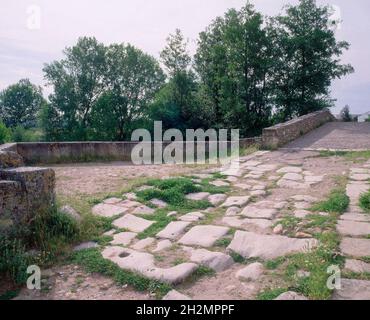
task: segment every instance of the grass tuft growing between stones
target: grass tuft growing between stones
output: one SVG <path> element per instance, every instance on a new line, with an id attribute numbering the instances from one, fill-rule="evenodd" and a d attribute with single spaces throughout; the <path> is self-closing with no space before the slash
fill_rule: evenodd
<path id="1" fill-rule="evenodd" d="M 318 203 L 314 205 L 311 209 L 311 211 L 319 212 L 338 213 L 340 214 L 345 212 L 349 206 L 350 200 L 346 193 L 344 189 L 336 189 L 331 192 L 327 200 Z"/>
<path id="2" fill-rule="evenodd" d="M 370 213 L 370 191 L 367 192 L 361 195 L 359 202 L 360 207 L 365 211 L 365 212 Z"/>
<path id="3" fill-rule="evenodd" d="M 158 209 L 154 215 L 142 215 L 142 218 L 152 221 L 157 221 L 144 231 L 138 234 L 138 239 L 144 239 L 148 237 L 153 237 L 159 232 L 165 228 L 169 223 L 175 220 L 177 220 L 173 217 L 167 217 L 168 211 L 164 209 Z"/>
<path id="4" fill-rule="evenodd" d="M 288 289 L 286 288 L 276 288 L 274 289 L 267 289 L 259 293 L 256 298 L 258 300 L 273 300 L 279 296 L 283 293 L 288 291 Z"/>
<path id="5" fill-rule="evenodd" d="M 72 263 L 80 265 L 89 273 L 98 273 L 110 277 L 119 285 L 129 285 L 139 291 L 148 291 L 152 293 L 155 293 L 157 298 L 161 298 L 172 289 L 170 285 L 146 278 L 137 274 L 122 269 L 114 263 L 103 258 L 98 248 L 94 248 L 92 249 L 88 249 L 73 253 L 70 259 Z"/>

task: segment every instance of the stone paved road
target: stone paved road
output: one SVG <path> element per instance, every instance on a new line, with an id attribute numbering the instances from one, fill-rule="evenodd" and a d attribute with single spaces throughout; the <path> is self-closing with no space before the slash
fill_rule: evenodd
<path id="1" fill-rule="evenodd" d="M 285 148 L 292 149 L 296 148 L 317 149 L 341 149 L 345 150 L 350 149 L 370 149 L 370 123 L 354 123 L 332 122 L 326 124 L 319 128 L 296 140 L 287 145 Z"/>

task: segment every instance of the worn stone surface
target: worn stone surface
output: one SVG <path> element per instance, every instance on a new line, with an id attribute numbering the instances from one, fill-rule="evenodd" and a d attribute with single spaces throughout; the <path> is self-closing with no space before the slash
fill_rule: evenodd
<path id="1" fill-rule="evenodd" d="M 366 222 L 370 222 L 370 215 L 361 213 L 346 213 L 342 215 L 341 215 L 340 219 L 343 220 L 351 221 Z"/>
<path id="2" fill-rule="evenodd" d="M 245 216 L 246 217 L 252 218 L 271 219 L 275 217 L 275 215 L 279 212 L 275 209 L 263 208 L 256 207 L 252 205 L 248 205 L 250 206 L 245 207 L 241 213 L 241 215 Z"/>
<path id="3" fill-rule="evenodd" d="M 155 239 L 150 237 L 149 238 L 143 239 L 135 243 L 132 247 L 132 249 L 137 250 L 143 250 L 152 245 L 155 241 Z"/>
<path id="4" fill-rule="evenodd" d="M 370 256 L 370 239 L 365 239 L 347 238 L 343 238 L 341 242 L 340 247 L 341 251 L 347 256 L 360 257 L 365 257 Z"/>
<path id="5" fill-rule="evenodd" d="M 190 222 L 179 221 L 175 221 L 168 224 L 163 230 L 159 232 L 156 236 L 160 238 L 171 239 L 175 239 L 181 235 L 190 224 Z"/>
<path id="6" fill-rule="evenodd" d="M 370 174 L 364 173 L 355 173 L 350 175 L 350 179 L 357 181 L 368 181 L 370 178 Z"/>
<path id="7" fill-rule="evenodd" d="M 227 197 L 225 194 L 213 194 L 215 195 L 210 195 L 208 198 L 208 200 L 211 204 L 216 206 L 217 205 L 218 205 L 224 201 Z"/>
<path id="8" fill-rule="evenodd" d="M 155 213 L 155 209 L 149 207 L 144 205 L 143 205 L 136 207 L 132 212 L 132 214 L 145 215 L 151 215 Z"/>
<path id="9" fill-rule="evenodd" d="M 122 199 L 114 197 L 106 199 L 103 202 L 103 203 L 108 204 L 116 204 L 122 201 Z"/>
<path id="10" fill-rule="evenodd" d="M 308 185 L 305 183 L 293 181 L 292 180 L 280 179 L 277 183 L 278 186 L 282 188 L 297 189 L 304 189 L 308 188 Z"/>
<path id="11" fill-rule="evenodd" d="M 337 229 L 339 233 L 343 235 L 355 236 L 365 236 L 370 235 L 370 223 L 365 222 L 349 221 L 345 221 L 342 220 L 338 221 Z"/>
<path id="12" fill-rule="evenodd" d="M 222 180 L 216 180 L 211 182 L 210 183 L 210 184 L 215 186 L 218 187 L 228 186 L 230 185 L 229 183 Z"/>
<path id="13" fill-rule="evenodd" d="M 232 258 L 230 256 L 220 252 L 213 252 L 203 249 L 198 249 L 196 250 L 191 250 L 191 253 L 190 260 L 198 264 L 206 266 L 216 271 L 216 272 L 220 272 L 225 270 L 229 268 L 234 262 Z"/>
<path id="14" fill-rule="evenodd" d="M 236 277 L 241 280 L 243 280 L 250 281 L 250 280 L 254 281 L 256 280 L 263 274 L 264 270 L 263 264 L 256 262 L 257 263 L 253 263 L 241 269 L 236 273 Z"/>
<path id="15" fill-rule="evenodd" d="M 278 170 L 277 169 L 277 173 L 300 173 L 302 172 L 302 168 L 300 167 L 290 166 L 288 167 L 284 167 Z"/>
<path id="16" fill-rule="evenodd" d="M 203 214 L 200 212 L 191 212 L 187 214 L 180 217 L 179 220 L 184 221 L 191 222 L 195 222 L 200 220 L 204 218 L 204 214 Z"/>
<path id="17" fill-rule="evenodd" d="M 348 196 L 351 200 L 351 202 L 356 203 L 357 203 L 362 193 L 364 193 L 368 191 L 369 189 L 369 184 L 359 183 L 349 183 L 351 184 L 347 184 L 347 186 L 346 191 Z"/>
<path id="18" fill-rule="evenodd" d="M 183 281 L 199 267 L 195 263 L 183 263 L 174 267 L 168 268 L 160 268 L 155 266 L 154 257 L 152 254 L 137 251 L 120 247 L 109 247 L 104 249 L 102 253 L 103 257 L 117 264 L 120 268 L 141 274 L 148 278 L 172 284 L 177 284 Z"/>
<path id="19" fill-rule="evenodd" d="M 126 229 L 130 231 L 139 233 L 144 231 L 148 228 L 154 223 L 156 223 L 154 221 L 150 221 L 130 214 L 128 214 L 118 219 L 113 222 L 113 225 L 117 227 L 118 228 Z"/>
<path id="20" fill-rule="evenodd" d="M 240 231 L 236 231 L 234 238 L 230 245 L 229 244 L 228 249 L 241 255 L 246 258 L 253 258 L 272 259 L 287 255 L 288 254 L 308 251 L 319 244 L 315 239 L 298 239 L 277 235 L 261 235 L 256 233 Z"/>
<path id="21" fill-rule="evenodd" d="M 189 230 L 178 242 L 185 245 L 191 245 L 205 247 L 209 247 L 213 246 L 216 241 L 228 233 L 229 228 L 225 227 L 208 225 L 202 226 L 196 226 Z"/>
<path id="22" fill-rule="evenodd" d="M 206 199 L 210 194 L 211 193 L 205 192 L 200 192 L 198 193 L 194 193 L 188 194 L 187 193 L 186 198 L 190 200 L 194 200 L 197 201 Z"/>
<path id="23" fill-rule="evenodd" d="M 230 207 L 235 206 L 240 207 L 244 205 L 249 201 L 250 197 L 248 196 L 232 196 L 228 198 L 227 198 L 225 202 L 220 206 L 225 207 Z"/>
<path id="24" fill-rule="evenodd" d="M 172 243 L 170 240 L 163 240 L 158 242 L 156 247 L 153 251 L 153 253 L 155 253 L 160 252 L 169 248 L 172 247 L 173 244 Z"/>
<path id="25" fill-rule="evenodd" d="M 345 263 L 345 270 L 351 271 L 357 273 L 370 273 L 370 264 L 359 260 L 349 259 L 347 259 Z"/>
<path id="26" fill-rule="evenodd" d="M 307 195 L 294 195 L 296 196 L 292 196 L 290 199 L 297 201 L 307 202 L 310 203 L 317 202 L 319 199 L 318 198 Z"/>
<path id="27" fill-rule="evenodd" d="M 343 279 L 341 281 L 341 289 L 335 290 L 332 299 L 335 300 L 370 300 L 370 281 L 365 280 Z"/>
<path id="28" fill-rule="evenodd" d="M 112 245 L 119 245 L 128 246 L 135 238 L 137 234 L 132 232 L 123 232 L 121 233 L 120 233 L 113 235 L 113 239 L 111 242 Z"/>
<path id="29" fill-rule="evenodd" d="M 282 179 L 296 181 L 303 181 L 303 175 L 296 173 L 286 173 L 282 178 Z"/>
<path id="30" fill-rule="evenodd" d="M 100 203 L 102 204 L 95 205 L 92 209 L 92 213 L 99 216 L 108 218 L 123 214 L 124 213 L 129 210 L 126 208 L 119 206 L 110 204 Z"/>
<path id="31" fill-rule="evenodd" d="M 273 224 L 271 220 L 263 219 L 255 219 L 245 218 L 243 219 L 239 217 L 223 217 L 222 222 L 231 227 L 236 228 L 242 229 L 250 231 L 256 231 L 261 233 L 265 233 L 270 231 Z"/>
<path id="32" fill-rule="evenodd" d="M 175 290 L 172 290 L 166 294 L 163 298 L 162 300 L 167 300 L 171 301 L 180 300 L 191 300 L 191 298 L 183 294 L 182 294 Z"/>

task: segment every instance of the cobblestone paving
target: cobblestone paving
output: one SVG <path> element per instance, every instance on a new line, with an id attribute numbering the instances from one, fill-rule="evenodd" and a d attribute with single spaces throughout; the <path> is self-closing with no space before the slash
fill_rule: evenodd
<path id="1" fill-rule="evenodd" d="M 184 212 L 171 211 L 171 207 L 162 201 L 143 201 L 136 195 L 139 191 L 153 189 L 153 186 L 141 186 L 119 197 L 106 199 L 92 208 L 93 214 L 113 219 L 113 229 L 103 235 L 113 237 L 109 244 L 99 246 L 95 243 L 84 244 L 86 248 L 99 248 L 104 258 L 111 261 L 123 269 L 169 284 L 173 288 L 163 299 L 167 300 L 186 299 L 257 299 L 262 292 L 279 288 L 286 289 L 273 297 L 279 300 L 304 300 L 309 298 L 286 284 L 282 276 L 268 265 L 297 253 L 307 255 L 320 247 L 320 236 L 328 232 L 325 224 L 308 225 L 330 215 L 326 212 L 314 212 L 310 210 L 313 204 L 325 199 L 336 186 L 336 179 L 345 179 L 347 186 L 346 190 L 351 202 L 347 211 L 336 220 L 333 229 L 339 237 L 338 251 L 330 254 L 344 257 L 341 273 L 341 288 L 331 292 L 331 299 L 370 299 L 370 237 L 370 215 L 363 212 L 358 205 L 359 196 L 369 189 L 370 161 L 355 163 L 336 157 L 321 158 L 314 151 L 291 151 L 279 150 L 271 152 L 262 151 L 240 158 L 236 163 L 240 166 L 237 172 L 223 168 L 203 170 L 197 173 L 184 174 L 196 184 L 207 178 L 210 188 L 229 188 L 227 192 L 215 193 L 210 190 L 186 194 L 186 198 L 192 201 L 209 201 L 211 207 L 201 210 L 188 210 Z M 152 294 L 135 292 L 132 288 L 120 288 L 113 284 L 110 279 L 99 278 L 97 286 L 86 284 L 83 290 L 78 289 L 71 293 L 64 282 L 58 280 L 48 297 L 60 299 L 154 299 Z M 148 236 L 143 237 L 154 225 L 150 217 L 157 215 L 157 210 L 164 212 L 172 221 Z M 297 270 L 297 278 L 309 279 L 310 273 L 305 270 Z M 78 270 L 78 277 L 97 278 Z M 208 275 L 198 276 L 206 270 Z M 65 269 L 63 277 L 70 272 Z"/>
<path id="2" fill-rule="evenodd" d="M 111 216 L 119 212 L 121 216 L 112 222 L 115 227 L 126 229 L 122 234 L 115 230 L 114 240 L 103 251 L 103 256 L 117 264 L 122 268 L 135 272 L 147 277 L 171 284 L 175 287 L 163 299 L 254 299 L 271 279 L 271 272 L 265 268 L 265 262 L 296 253 L 308 253 L 319 246 L 319 241 L 312 236 L 317 229 L 311 232 L 303 231 L 298 227 L 290 231 L 281 221 L 288 218 L 304 219 L 313 214 L 324 216 L 328 213 L 315 213 L 308 211 L 312 204 L 320 199 L 331 190 L 321 191 L 330 188 L 330 171 L 323 168 L 316 170 L 314 160 L 310 160 L 313 154 L 303 152 L 280 158 L 278 152 L 258 152 L 238 160 L 239 169 L 237 173 L 227 174 L 228 170 L 219 169 L 223 177 L 215 179 L 209 183 L 216 186 L 229 186 L 232 190 L 226 194 L 212 194 L 205 192 L 188 194 L 186 198 L 197 201 L 209 200 L 214 206 L 204 210 L 182 214 L 175 212 L 168 213 L 174 220 L 154 236 L 141 240 L 135 236 L 151 227 L 152 223 L 134 212 L 143 205 L 137 202 L 133 191 L 130 195 L 131 200 L 109 199 L 93 208 L 95 214 L 103 216 Z M 342 239 L 340 247 L 346 259 L 345 270 L 355 273 L 369 271 L 370 265 L 359 258 L 370 256 L 370 224 L 368 216 L 363 213 L 357 205 L 360 194 L 370 188 L 367 182 L 370 174 L 370 162 L 360 166 L 351 168 L 350 172 L 340 172 L 344 176 L 349 175 L 347 193 L 351 200 L 350 210 L 338 220 L 337 230 Z M 347 278 L 342 280 L 343 290 L 335 290 L 333 299 L 370 298 L 370 281 Z M 187 281 L 200 266 L 207 267 L 215 272 L 214 276 L 196 281 Z M 307 298 L 296 292 L 288 291 L 277 298 L 281 300 L 299 300 Z M 195 183 L 200 179 L 213 177 L 214 170 L 206 170 L 193 177 Z M 176 265 L 171 264 L 171 257 L 182 257 Z M 156 201 L 151 204 L 156 204 L 158 208 L 166 207 L 166 203 Z M 234 257 L 239 257 L 247 262 L 242 264 Z M 165 260 L 158 263 L 158 256 Z"/>

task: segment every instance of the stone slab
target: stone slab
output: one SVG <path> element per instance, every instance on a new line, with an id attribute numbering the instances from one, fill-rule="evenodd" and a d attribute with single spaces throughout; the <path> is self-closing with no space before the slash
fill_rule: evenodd
<path id="1" fill-rule="evenodd" d="M 252 232 L 236 231 L 234 238 L 228 248 L 228 249 L 241 255 L 246 258 L 259 258 L 268 260 L 273 259 L 293 253 L 306 252 L 317 246 L 318 242 L 314 239 L 302 239 L 290 238 L 278 235 L 262 235 Z"/>
<path id="2" fill-rule="evenodd" d="M 190 222 L 179 221 L 175 221 L 170 223 L 161 231 L 156 235 L 157 237 L 167 239 L 175 239 L 181 235 L 190 224 Z"/>
<path id="3" fill-rule="evenodd" d="M 118 219 L 113 222 L 113 225 L 117 227 L 117 228 L 126 229 L 130 231 L 139 233 L 144 231 L 148 228 L 153 224 L 155 223 L 154 221 L 150 221 L 130 214 L 128 214 Z"/>
<path id="4" fill-rule="evenodd" d="M 189 245 L 205 247 L 209 247 L 213 246 L 216 241 L 226 235 L 230 228 L 225 227 L 208 225 L 202 226 L 196 226 L 189 230 L 178 242 L 185 245 Z"/>

